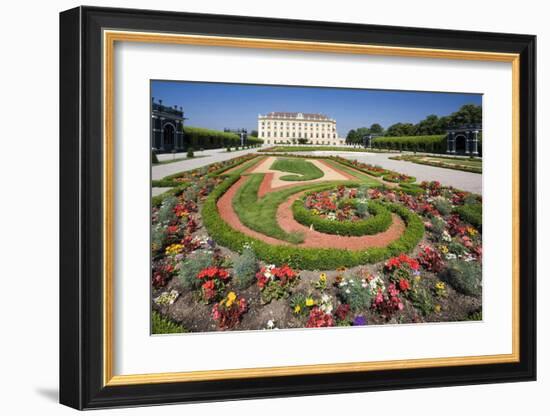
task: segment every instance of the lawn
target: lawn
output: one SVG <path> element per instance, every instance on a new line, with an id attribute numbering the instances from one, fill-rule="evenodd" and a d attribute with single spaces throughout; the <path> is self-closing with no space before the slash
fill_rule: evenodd
<path id="1" fill-rule="evenodd" d="M 303 238 L 299 233 L 288 233 L 281 229 L 277 221 L 276 212 L 280 204 L 289 198 L 293 194 L 307 190 L 316 190 L 328 188 L 336 186 L 339 182 L 324 182 L 315 186 L 307 184 L 269 193 L 263 197 L 258 198 L 258 191 L 264 176 L 263 174 L 254 174 L 249 176 L 244 185 L 240 187 L 232 201 L 234 209 L 242 223 L 252 229 L 268 236 L 295 244 L 302 242 Z"/>
<path id="2" fill-rule="evenodd" d="M 272 165 L 270 169 L 286 172 L 293 173 L 293 175 L 285 175 L 280 178 L 281 180 L 290 181 L 305 181 L 318 179 L 324 177 L 323 171 L 321 170 L 311 162 L 303 159 L 295 158 L 277 158 Z"/>

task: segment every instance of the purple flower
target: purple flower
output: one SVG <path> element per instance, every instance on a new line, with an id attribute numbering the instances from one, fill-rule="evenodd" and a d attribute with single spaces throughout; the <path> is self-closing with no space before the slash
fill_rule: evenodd
<path id="1" fill-rule="evenodd" d="M 366 325 L 367 323 L 367 321 L 365 317 L 361 315 L 359 315 L 355 317 L 352 324 L 354 325 L 352 326 L 359 326 Z"/>

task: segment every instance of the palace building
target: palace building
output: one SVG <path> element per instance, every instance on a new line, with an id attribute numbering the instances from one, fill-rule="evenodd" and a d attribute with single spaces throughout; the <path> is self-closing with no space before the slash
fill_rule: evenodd
<path id="1" fill-rule="evenodd" d="M 264 144 L 290 144 L 305 143 L 317 145 L 331 145 L 333 146 L 345 144 L 345 140 L 339 137 L 336 127 L 336 120 L 332 119 L 327 116 L 322 114 L 291 112 L 271 112 L 267 114 L 258 116 L 258 137 L 264 140 Z"/>

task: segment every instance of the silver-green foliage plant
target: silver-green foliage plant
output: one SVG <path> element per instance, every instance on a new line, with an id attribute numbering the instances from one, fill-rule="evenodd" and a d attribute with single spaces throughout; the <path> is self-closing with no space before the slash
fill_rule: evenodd
<path id="1" fill-rule="evenodd" d="M 258 262 L 255 254 L 252 248 L 246 246 L 243 250 L 241 255 L 235 260 L 233 265 L 234 269 L 234 280 L 237 287 L 241 289 L 245 289 L 249 287 L 254 281 L 258 270 Z"/>
<path id="2" fill-rule="evenodd" d="M 437 240 L 441 240 L 443 233 L 446 229 L 446 224 L 445 220 L 438 216 L 433 216 L 431 219 L 432 227 L 431 229 L 434 236 Z"/>
<path id="3" fill-rule="evenodd" d="M 358 311 L 367 309 L 371 307 L 373 296 L 373 292 L 366 281 L 357 276 L 353 276 L 347 279 L 343 279 L 338 286 L 338 294 L 342 302 L 349 305 L 352 311 Z"/>
<path id="4" fill-rule="evenodd" d="M 176 219 L 176 215 L 174 211 L 174 207 L 175 207 L 178 201 L 175 196 L 169 196 L 165 198 L 158 212 L 158 223 L 168 223 Z"/>
<path id="5" fill-rule="evenodd" d="M 480 264 L 475 261 L 451 260 L 447 263 L 447 267 L 441 274 L 441 279 L 447 282 L 458 291 L 464 294 L 472 296 L 480 296 L 482 291 L 482 269 Z"/>
<path id="6" fill-rule="evenodd" d="M 165 245 L 167 238 L 167 232 L 166 227 L 162 224 L 157 224 L 152 227 L 151 242 L 152 247 L 156 251 L 160 250 Z"/>
<path id="7" fill-rule="evenodd" d="M 213 257 L 212 252 L 202 251 L 196 253 L 194 256 L 189 258 L 182 262 L 180 269 L 179 275 L 178 277 L 183 287 L 187 289 L 198 289 L 201 283 L 197 276 L 201 270 L 211 266 L 213 263 Z"/>
<path id="8" fill-rule="evenodd" d="M 449 215 L 451 212 L 453 207 L 452 206 L 451 202 L 447 199 L 443 197 L 436 197 L 433 202 L 433 204 L 438 211 L 443 215 Z"/>

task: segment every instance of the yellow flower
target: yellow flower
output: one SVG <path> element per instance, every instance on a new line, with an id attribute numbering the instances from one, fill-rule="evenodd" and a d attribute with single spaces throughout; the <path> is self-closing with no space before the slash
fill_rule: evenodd
<path id="1" fill-rule="evenodd" d="M 472 227 L 468 227 L 467 230 L 467 231 L 470 236 L 474 236 L 478 234 L 478 231 L 476 229 Z"/>
<path id="2" fill-rule="evenodd" d="M 445 283 L 440 281 L 438 282 L 437 282 L 435 286 L 436 288 L 436 289 L 440 290 L 444 290 L 445 288 Z"/>
<path id="3" fill-rule="evenodd" d="M 305 303 L 306 305 L 306 306 L 310 307 L 314 305 L 315 303 L 315 301 L 311 298 L 307 298 Z"/>
<path id="4" fill-rule="evenodd" d="M 441 305 L 437 304 L 436 304 L 434 308 L 434 309 L 436 313 L 440 313 L 442 308 L 441 309 Z"/>
<path id="5" fill-rule="evenodd" d="M 229 294 L 227 296 L 226 307 L 230 307 L 233 304 L 237 297 L 235 293 L 236 292 L 229 292 Z"/>
<path id="6" fill-rule="evenodd" d="M 327 277 L 326 273 L 321 273 L 319 278 L 321 282 L 326 282 L 327 278 Z"/>
<path id="7" fill-rule="evenodd" d="M 165 249 L 165 254 L 168 255 L 175 255 L 181 252 L 183 248 L 184 247 L 180 244 L 179 244 L 176 243 L 169 246 Z"/>
<path id="8" fill-rule="evenodd" d="M 294 313 L 298 314 L 301 310 L 301 309 L 300 305 L 296 305 L 294 308 Z"/>
<path id="9" fill-rule="evenodd" d="M 447 246 L 443 245 L 441 247 L 440 245 L 440 250 L 443 254 L 447 254 L 449 251 Z"/>

